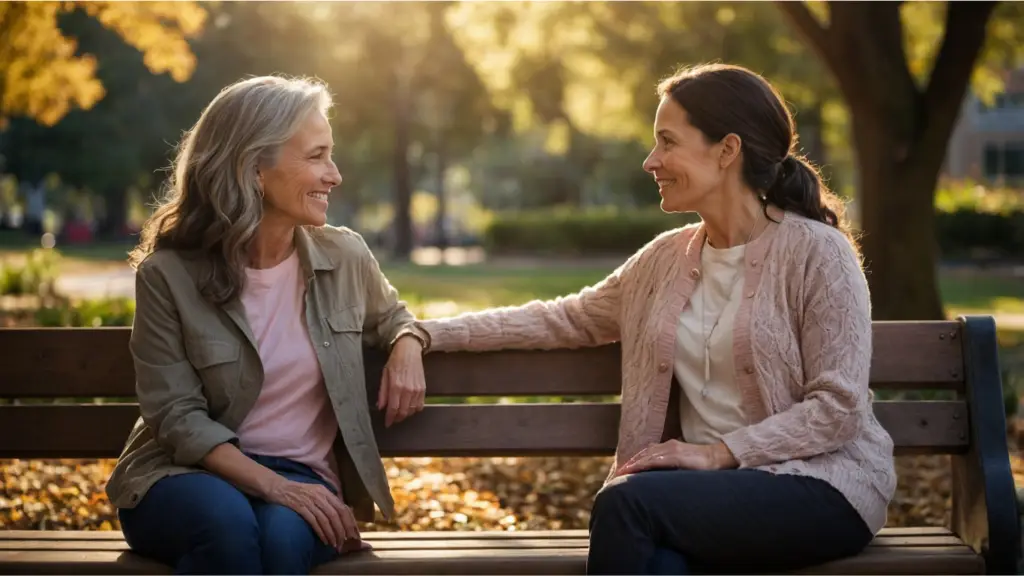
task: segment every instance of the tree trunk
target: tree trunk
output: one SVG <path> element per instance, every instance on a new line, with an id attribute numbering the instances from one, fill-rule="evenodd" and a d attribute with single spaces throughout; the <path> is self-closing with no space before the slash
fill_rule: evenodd
<path id="1" fill-rule="evenodd" d="M 127 196 L 125 188 L 121 186 L 111 186 L 104 195 L 105 207 L 104 217 L 99 223 L 97 234 L 101 238 L 109 240 L 119 240 L 124 237 L 127 221 Z"/>
<path id="2" fill-rule="evenodd" d="M 393 224 L 394 241 L 392 251 L 395 260 L 406 261 L 410 259 L 413 247 L 413 230 L 411 214 L 411 177 L 408 156 L 410 141 L 410 128 L 411 116 L 410 96 L 406 83 L 399 79 L 394 96 L 395 108 L 395 128 L 393 158 L 394 213 Z"/>
<path id="3" fill-rule="evenodd" d="M 814 165 L 820 168 L 826 165 L 826 151 L 824 138 L 823 103 L 820 98 L 815 98 L 814 102 L 809 106 L 799 111 L 798 117 L 803 153 Z"/>
<path id="4" fill-rule="evenodd" d="M 437 142 L 436 188 L 437 210 L 434 226 L 435 230 L 435 241 L 438 248 L 444 251 L 449 245 L 449 241 L 445 224 L 446 223 L 447 207 L 445 185 L 445 177 L 447 169 L 447 156 L 445 146 L 445 136 L 443 132 L 439 131 Z"/>
<path id="5" fill-rule="evenodd" d="M 829 2 L 829 22 L 823 25 L 801 2 L 778 2 L 779 6 L 827 65 L 851 110 L 858 161 L 863 255 L 875 320 L 942 319 L 944 312 L 938 289 L 936 266 L 938 255 L 935 221 L 934 192 L 950 136 L 985 37 L 987 23 L 995 2 L 950 2 L 947 6 L 945 31 L 926 87 L 918 86 L 907 63 L 898 2 Z"/>
<path id="6" fill-rule="evenodd" d="M 859 199 L 861 212 L 861 244 L 870 291 L 874 318 L 888 320 L 944 319 L 944 311 L 938 289 L 935 263 L 939 257 L 936 237 L 933 192 L 939 174 L 922 163 L 897 162 L 898 140 L 885 123 L 856 123 L 854 129 L 860 175 Z"/>

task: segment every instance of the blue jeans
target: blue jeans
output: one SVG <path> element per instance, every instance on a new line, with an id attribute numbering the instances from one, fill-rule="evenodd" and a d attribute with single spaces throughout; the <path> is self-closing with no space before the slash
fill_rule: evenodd
<path id="1" fill-rule="evenodd" d="M 873 535 L 855 509 L 828 483 L 814 478 L 747 470 L 699 471 L 688 470 L 646 471 L 613 480 L 598 493 L 591 513 L 589 554 L 587 568 L 588 574 L 659 574 L 787 572 L 856 554 L 871 542 Z"/>
<path id="2" fill-rule="evenodd" d="M 289 508 L 248 496 L 220 477 L 204 472 L 198 472 L 166 477 L 155 483 L 135 508 L 117 510 L 126 541 L 134 552 L 172 566 L 177 574 L 308 574 L 312 568 L 337 556 L 335 549 L 321 542 L 314 531 L 299 514 Z M 282 458 L 248 455 L 254 460 L 291 480 L 307 483 L 319 483 L 335 491 L 308 466 Z"/>

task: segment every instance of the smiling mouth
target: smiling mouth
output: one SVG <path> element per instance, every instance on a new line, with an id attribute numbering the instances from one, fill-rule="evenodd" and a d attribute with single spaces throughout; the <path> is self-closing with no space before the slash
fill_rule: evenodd
<path id="1" fill-rule="evenodd" d="M 329 194 L 324 192 L 310 192 L 308 196 L 320 201 L 327 203 L 328 201 Z"/>
<path id="2" fill-rule="evenodd" d="M 669 185 L 675 183 L 676 179 L 656 179 L 656 182 L 659 188 L 661 188 Z"/>

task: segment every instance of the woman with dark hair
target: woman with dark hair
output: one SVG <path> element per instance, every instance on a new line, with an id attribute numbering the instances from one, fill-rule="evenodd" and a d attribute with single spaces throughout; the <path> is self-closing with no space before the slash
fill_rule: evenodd
<path id="1" fill-rule="evenodd" d="M 884 524 L 895 486 L 892 440 L 873 415 L 869 380 L 872 334 L 869 293 L 854 240 L 844 228 L 841 202 L 824 187 L 815 169 L 794 153 L 796 138 L 793 119 L 776 90 L 758 74 L 732 65 L 706 65 L 682 71 L 662 83 L 654 128 L 655 146 L 643 166 L 656 180 L 665 212 L 698 212 L 702 222 L 659 235 L 600 283 L 568 297 L 421 323 L 431 336 L 431 350 L 481 350 L 594 346 L 617 341 L 622 344 L 622 410 L 615 464 L 591 511 L 589 573 L 686 573 L 693 570 L 780 571 L 800 568 L 859 553 Z"/>

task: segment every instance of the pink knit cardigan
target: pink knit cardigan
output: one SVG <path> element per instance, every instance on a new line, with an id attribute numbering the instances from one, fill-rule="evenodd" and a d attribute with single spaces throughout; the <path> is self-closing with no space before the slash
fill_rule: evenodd
<path id="1" fill-rule="evenodd" d="M 792 213 L 781 213 L 746 249 L 742 301 L 735 319 L 733 339 L 735 379 L 741 390 L 747 426 L 725 435 L 723 440 L 743 468 L 756 468 L 774 473 L 806 475 L 827 481 L 845 496 L 875 534 L 883 527 L 896 482 L 892 440 L 873 415 L 869 378 L 872 342 L 869 292 L 858 257 L 845 236 L 837 229 Z M 572 348 L 622 342 L 622 409 L 615 462 L 624 462 L 646 446 L 661 441 L 669 402 L 677 323 L 700 275 L 700 252 L 706 233 L 702 223 L 662 233 L 602 281 L 571 296 L 421 322 L 431 337 L 431 351 Z"/>

